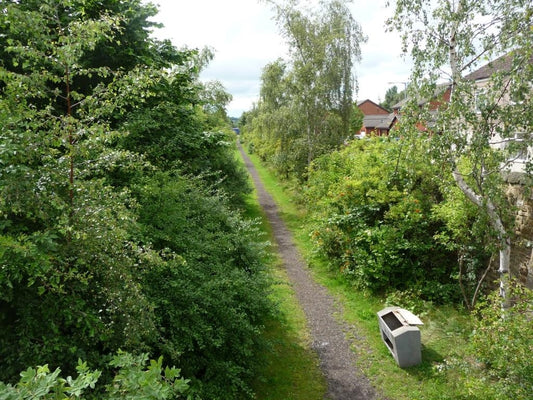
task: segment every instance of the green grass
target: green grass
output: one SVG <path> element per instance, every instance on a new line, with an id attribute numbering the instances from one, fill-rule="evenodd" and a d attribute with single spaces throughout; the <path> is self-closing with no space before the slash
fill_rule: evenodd
<path id="1" fill-rule="evenodd" d="M 267 322 L 264 335 L 271 345 L 269 351 L 261 355 L 261 361 L 262 367 L 252 386 L 258 400 L 322 400 L 326 391 L 326 383 L 319 367 L 319 361 L 315 352 L 310 349 L 310 336 L 303 311 L 300 307 L 280 259 L 276 253 L 276 248 L 272 246 L 268 261 L 271 268 L 273 282 L 270 297 L 277 304 L 279 312 L 276 317 Z M 261 208 L 258 203 L 255 191 L 246 198 L 244 213 L 246 217 L 259 220 L 263 236 L 259 240 L 267 240 L 273 243 L 272 231 Z"/>
<path id="2" fill-rule="evenodd" d="M 254 389 L 258 400 L 323 400 L 326 389 L 326 382 L 320 370 L 318 357 L 310 348 L 309 333 L 307 329 L 305 317 L 295 297 L 282 266 L 278 264 L 275 268 L 274 275 L 277 280 L 273 286 L 271 297 L 279 305 L 280 313 L 278 318 L 269 322 L 266 327 L 265 335 L 272 345 L 271 351 L 265 355 L 266 362 L 261 374 L 255 382 Z"/>
<path id="3" fill-rule="evenodd" d="M 479 382 L 474 378 L 468 379 L 458 370 L 441 368 L 444 361 L 456 358 L 460 360 L 465 352 L 472 324 L 471 317 L 452 307 L 434 307 L 426 304 L 420 315 L 425 325 L 421 327 L 422 343 L 422 365 L 405 369 L 399 368 L 382 341 L 378 328 L 376 312 L 386 306 L 384 299 L 366 294 L 356 289 L 329 269 L 325 260 L 321 259 L 314 254 L 309 236 L 311 228 L 306 220 L 305 212 L 299 208 L 290 193 L 290 187 L 283 186 L 273 173 L 261 165 L 257 157 L 250 155 L 265 186 L 274 198 L 287 225 L 293 233 L 297 245 L 311 267 L 315 279 L 329 289 L 330 293 L 339 299 L 344 309 L 342 317 L 349 325 L 356 326 L 357 333 L 353 350 L 358 356 L 358 366 L 381 391 L 384 396 L 391 400 L 484 399 L 483 390 L 479 390 Z M 471 390 L 468 385 L 478 387 Z"/>

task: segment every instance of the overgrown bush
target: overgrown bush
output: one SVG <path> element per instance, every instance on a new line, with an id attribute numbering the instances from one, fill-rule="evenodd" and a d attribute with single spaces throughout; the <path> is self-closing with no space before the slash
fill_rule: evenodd
<path id="1" fill-rule="evenodd" d="M 168 257 L 165 263 L 158 264 L 143 274 L 143 290 L 155 307 L 158 334 L 153 344 L 157 351 L 173 363 L 179 363 L 184 376 L 191 379 L 191 385 L 197 388 L 205 399 L 230 399 L 248 391 L 248 378 L 253 376 L 256 365 L 256 355 L 262 345 L 261 335 L 264 318 L 271 313 L 272 306 L 266 295 L 268 291 L 268 282 L 261 257 L 264 245 L 256 242 L 257 231 L 252 222 L 245 222 L 233 211 L 229 209 L 223 197 L 212 195 L 196 181 L 176 175 L 160 173 L 136 187 L 141 207 L 140 216 L 144 238 L 151 241 L 154 247 Z"/>
<path id="2" fill-rule="evenodd" d="M 69 204 L 67 195 L 61 196 L 62 186 L 54 180 L 46 165 L 35 177 L 29 174 L 23 190 L 17 193 L 16 181 L 3 180 L 1 195 L 14 200 L 0 206 L 3 223 L 0 228 L 0 262 L 2 269 L 0 276 L 0 360 L 0 379 L 9 380 L 25 367 L 45 362 L 55 367 L 62 366 L 67 373 L 71 373 L 77 359 L 82 358 L 99 367 L 103 355 L 114 352 L 119 348 L 145 350 L 143 343 L 154 332 L 151 307 L 140 290 L 138 282 L 139 262 L 136 244 L 130 241 L 130 233 L 135 226 L 134 202 L 126 191 L 117 191 L 103 184 L 101 180 L 79 181 L 76 186 L 76 195 Z"/>
<path id="3" fill-rule="evenodd" d="M 197 76 L 205 61 L 194 51 L 183 51 L 148 37 L 156 7 L 136 1 L 73 2 L 68 0 L 46 0 L 22 2 L 2 2 L 0 33 L 4 46 L 0 46 L 0 291 L 0 379 L 15 383 L 18 372 L 30 365 L 46 364 L 72 375 L 80 358 L 102 370 L 103 377 L 108 378 L 107 357 L 121 348 L 127 351 L 163 353 L 168 361 L 180 365 L 205 397 L 231 399 L 247 391 L 246 378 L 251 375 L 263 317 L 271 311 L 266 294 L 267 285 L 252 223 L 244 222 L 231 206 L 249 189 L 245 172 L 234 159 L 233 135 L 208 130 L 224 122 L 223 102 L 229 98 L 217 85 L 212 86 L 222 98 L 212 104 Z M 52 373 L 46 378 L 59 383 Z"/>
<path id="4" fill-rule="evenodd" d="M 405 156 L 409 143 L 390 139 L 374 139 L 355 141 L 341 151 L 324 156 L 315 161 L 309 173 L 307 203 L 314 214 L 317 226 L 312 235 L 317 247 L 329 260 L 332 266 L 357 285 L 377 293 L 392 290 L 417 290 L 424 299 L 439 302 L 450 302 L 458 299 L 459 289 L 453 277 L 456 254 L 433 237 L 446 230 L 445 223 L 432 212 L 433 206 L 443 200 L 438 181 L 438 172 L 425 162 L 420 152 L 418 158 L 411 155 L 407 163 Z"/>
<path id="5" fill-rule="evenodd" d="M 435 240 L 440 244 L 446 247 L 449 251 L 457 254 L 457 268 L 454 273 L 462 292 L 464 306 L 471 311 L 479 298 L 486 293 L 491 283 L 486 277 L 490 263 L 490 258 L 497 250 L 491 237 L 490 223 L 484 214 L 479 212 L 478 207 L 471 203 L 454 183 L 443 180 L 441 186 L 444 200 L 433 206 L 432 211 L 435 217 L 445 222 L 447 229 L 441 231 L 435 236 Z"/>
<path id="6" fill-rule="evenodd" d="M 198 101 L 194 96 L 199 96 L 199 86 L 191 81 L 194 77 L 181 74 L 174 74 L 167 76 L 160 74 L 147 84 L 146 91 L 151 93 L 150 98 L 137 100 L 143 105 L 128 112 L 124 122 L 124 128 L 130 133 L 119 142 L 122 148 L 143 154 L 144 158 L 159 169 L 165 171 L 180 169 L 185 174 L 201 177 L 206 184 L 216 190 L 223 190 L 234 204 L 239 204 L 243 195 L 251 191 L 244 168 L 235 159 L 235 135 L 226 125 L 214 131 L 207 131 L 204 121 L 205 117 L 200 109 L 192 105 Z"/>

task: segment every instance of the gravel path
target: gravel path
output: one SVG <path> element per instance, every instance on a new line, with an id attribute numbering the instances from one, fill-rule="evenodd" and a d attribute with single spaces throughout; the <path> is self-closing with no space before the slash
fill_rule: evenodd
<path id="1" fill-rule="evenodd" d="M 321 368 L 328 383 L 327 399 L 340 400 L 377 399 L 376 393 L 366 378 L 356 371 L 355 360 L 355 355 L 350 349 L 350 344 L 346 338 L 346 332 L 350 329 L 337 320 L 334 315 L 339 311 L 334 300 L 323 286 L 316 283 L 312 278 L 306 265 L 294 244 L 291 234 L 279 215 L 277 207 L 272 197 L 265 190 L 254 167 L 249 158 L 244 152 L 240 143 L 237 143 L 257 191 L 259 202 L 265 212 L 273 230 L 278 249 L 300 304 L 305 313 L 313 341 L 312 346 L 319 356 Z"/>

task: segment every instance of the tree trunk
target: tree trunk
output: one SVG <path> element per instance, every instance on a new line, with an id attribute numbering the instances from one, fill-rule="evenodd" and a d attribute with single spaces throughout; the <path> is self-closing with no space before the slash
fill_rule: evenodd
<path id="1" fill-rule="evenodd" d="M 309 112 L 308 110 L 307 116 L 308 120 L 307 121 L 307 138 L 308 146 L 307 163 L 307 167 L 309 167 L 312 161 L 313 155 L 313 139 L 311 129 L 311 117 Z"/>
<path id="2" fill-rule="evenodd" d="M 508 294 L 510 274 L 510 264 L 511 246 L 511 242 L 509 237 L 505 237 L 504 240 L 501 240 L 501 248 L 499 252 L 499 267 L 498 271 L 500 276 L 500 295 L 502 298 L 502 308 L 507 309 L 511 306 L 510 301 Z"/>
<path id="3" fill-rule="evenodd" d="M 493 202 L 489 199 L 484 199 L 473 190 L 464 179 L 461 173 L 454 169 L 453 176 L 458 186 L 470 201 L 482 208 L 484 207 L 489 217 L 489 219 L 498 236 L 500 249 L 499 254 L 499 267 L 498 271 L 500 276 L 500 295 L 502 298 L 502 308 L 509 308 L 508 290 L 510 267 L 511 241 L 509 236 Z"/>

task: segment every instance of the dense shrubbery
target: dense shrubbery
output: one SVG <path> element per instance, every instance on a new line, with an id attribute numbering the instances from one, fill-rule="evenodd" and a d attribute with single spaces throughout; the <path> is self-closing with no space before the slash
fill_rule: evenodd
<path id="1" fill-rule="evenodd" d="M 310 234 L 318 249 L 328 260 L 332 267 L 356 285 L 376 293 L 402 297 L 401 292 L 418 295 L 421 299 L 442 303 L 463 303 L 470 309 L 486 287 L 484 280 L 490 256 L 496 250 L 491 244 L 493 238 L 486 219 L 452 182 L 450 172 L 442 166 L 430 162 L 428 143 L 424 138 L 405 132 L 406 136 L 401 139 L 376 137 L 352 141 L 341 150 L 328 153 L 316 159 L 305 174 L 307 181 L 297 184 L 303 186 L 303 200 L 315 227 Z M 283 176 L 301 174 L 279 168 L 274 159 L 255 147 L 263 138 L 253 125 L 259 119 L 255 109 L 242 117 L 244 136 L 264 160 Z"/>
<path id="2" fill-rule="evenodd" d="M 489 400 L 503 400 L 510 399 L 525 400 L 530 399 L 533 388 L 533 366 L 531 362 L 531 353 L 533 349 L 533 332 L 531 328 L 533 292 L 516 281 L 510 280 L 508 287 L 512 304 L 508 309 L 502 310 L 502 299 L 498 291 L 494 291 L 478 303 L 473 314 L 473 329 L 470 340 L 463 353 L 455 355 L 436 365 L 436 372 L 448 375 L 457 381 L 459 391 L 464 396 L 455 396 L 461 398 L 481 398 Z"/>
<path id="3" fill-rule="evenodd" d="M 193 90 L 196 84 L 193 73 L 189 72 L 188 77 L 181 74 L 162 75 L 154 77 L 149 81 L 145 90 L 153 94 L 147 99 L 131 99 L 142 107 L 131 109 L 125 117 L 124 128 L 129 132 L 120 142 L 120 147 L 133 152 L 141 152 L 146 160 L 160 169 L 168 171 L 178 170 L 183 174 L 201 177 L 204 182 L 215 190 L 222 190 L 230 199 L 232 204 L 240 204 L 241 196 L 251 190 L 245 170 L 234 159 L 234 133 L 229 131 L 229 126 L 220 125 L 213 131 L 207 131 L 208 126 L 204 123 L 205 115 L 201 108 L 194 105 L 199 99 L 193 97 L 199 95 L 198 89 Z"/>
<path id="4" fill-rule="evenodd" d="M 205 398 L 227 398 L 231 396 L 222 390 L 228 386 L 237 392 L 246 389 L 246 379 L 253 373 L 254 360 L 252 356 L 260 347 L 260 336 L 262 320 L 269 312 L 271 306 L 266 296 L 268 285 L 261 258 L 263 252 L 262 245 L 255 242 L 256 229 L 251 222 L 244 222 L 235 211 L 231 211 L 225 199 L 210 195 L 197 181 L 162 173 L 148 179 L 146 184 L 140 184 L 135 188 L 141 205 L 140 216 L 143 237 L 165 256 L 171 258 L 164 263 L 146 271 L 143 276 L 143 287 L 155 309 L 158 333 L 154 345 L 165 358 L 178 362 L 185 376 L 194 377 L 193 386 L 201 381 Z"/>
<path id="5" fill-rule="evenodd" d="M 324 156 L 313 163 L 309 176 L 306 201 L 313 212 L 318 225 L 311 235 L 319 249 L 342 274 L 359 286 L 380 293 L 393 290 L 415 290 L 428 300 L 442 302 L 456 301 L 459 296 L 459 288 L 454 277 L 457 253 L 434 238 L 447 232 L 446 223 L 434 213 L 434 208 L 443 201 L 438 179 L 438 171 L 424 161 L 420 151 L 417 156 L 411 151 L 408 165 L 405 161 L 408 143 L 389 139 L 374 139 L 354 141 L 341 151 Z"/>
<path id="6" fill-rule="evenodd" d="M 222 131 L 227 128 L 222 104 L 205 103 L 210 97 L 198 80 L 199 63 L 196 51 L 178 51 L 169 44 L 148 39 L 149 18 L 156 10 L 137 1 L 123 3 L 110 0 L 96 3 L 46 0 L 37 2 L 0 1 L 0 37 L 7 44 L 0 49 L 0 280 L 0 380 L 16 382 L 19 372 L 30 366 L 47 364 L 73 376 L 79 359 L 102 371 L 102 384 L 110 383 L 113 374 L 107 360 L 120 349 L 133 353 L 147 353 L 156 358 L 163 354 L 167 363 L 180 366 L 195 393 L 206 398 L 230 399 L 248 392 L 247 378 L 253 373 L 263 320 L 271 311 L 262 261 L 261 245 L 254 242 L 254 224 L 243 221 L 233 205 L 249 190 L 244 173 L 235 160 L 231 135 L 206 131 L 219 125 Z M 62 385 L 54 372 L 48 376 L 52 385 Z"/>

